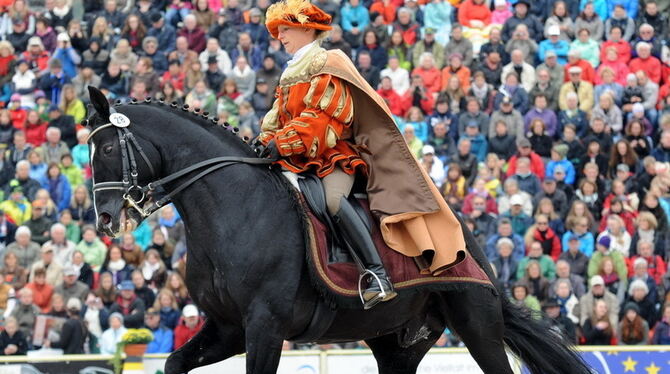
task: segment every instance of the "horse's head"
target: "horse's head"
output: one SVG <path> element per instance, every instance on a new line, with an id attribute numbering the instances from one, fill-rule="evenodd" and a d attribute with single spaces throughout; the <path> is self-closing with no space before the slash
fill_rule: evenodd
<path id="1" fill-rule="evenodd" d="M 158 170 L 159 165 L 152 165 L 152 160 L 159 160 L 157 149 L 147 138 L 141 139 L 142 130 L 138 125 L 140 119 L 147 121 L 135 107 L 120 107 L 118 112 L 110 105 L 104 94 L 94 87 L 88 86 L 92 105 L 97 112 L 89 117 L 88 122 L 91 133 L 89 137 L 91 167 L 93 176 L 93 197 L 97 220 L 97 229 L 110 236 L 116 236 L 134 230 L 144 218 L 142 206 L 150 199 L 143 188 L 156 177 L 154 170 Z"/>

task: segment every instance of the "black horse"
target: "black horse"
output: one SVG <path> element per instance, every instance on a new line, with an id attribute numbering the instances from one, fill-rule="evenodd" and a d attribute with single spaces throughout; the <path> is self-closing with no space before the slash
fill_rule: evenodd
<path id="1" fill-rule="evenodd" d="M 165 193 L 178 189 L 172 198 L 185 223 L 188 247 L 186 283 L 194 301 L 207 315 L 206 324 L 196 336 L 168 357 L 165 374 L 181 373 L 246 352 L 247 373 L 276 373 L 283 341 L 299 335 L 308 325 L 320 296 L 312 285 L 307 267 L 303 215 L 287 182 L 275 168 L 245 163 L 229 163 L 223 167 L 197 177 L 197 170 L 164 183 Z M 380 374 L 415 373 L 420 362 L 447 326 L 459 335 L 482 370 L 487 373 L 512 373 L 505 350 L 505 345 L 526 363 L 532 373 L 587 373 L 591 372 L 564 340 L 526 310 L 514 306 L 495 289 L 475 286 L 447 292 L 412 292 L 368 310 L 339 308 L 331 326 L 315 343 L 365 340 L 377 360 Z M 99 230 L 112 236 L 142 220 L 141 212 L 146 190 L 157 189 L 156 184 L 142 191 L 137 187 L 179 172 L 205 160 L 224 156 L 259 160 L 252 149 L 233 132 L 187 109 L 160 102 L 142 102 L 112 107 L 96 88 L 88 88 L 96 113 L 89 118 L 91 154 L 95 190 L 94 197 Z M 468 229 L 464 233 L 470 251 L 493 280 L 492 270 Z M 423 334 L 409 342 L 400 337 L 409 325 L 419 326 Z"/>

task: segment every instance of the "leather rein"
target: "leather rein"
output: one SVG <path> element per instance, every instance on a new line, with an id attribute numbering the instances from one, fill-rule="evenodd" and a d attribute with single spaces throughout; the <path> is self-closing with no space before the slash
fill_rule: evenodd
<path id="1" fill-rule="evenodd" d="M 118 190 L 123 191 L 123 199 L 144 218 L 150 215 L 165 205 L 170 203 L 172 198 L 200 179 L 215 171 L 231 165 L 243 163 L 253 165 L 269 165 L 277 160 L 269 158 L 225 156 L 213 158 L 199 162 L 162 178 L 149 183 L 145 186 L 141 186 L 138 181 L 137 160 L 133 146 L 150 170 L 152 179 L 155 177 L 155 171 L 146 154 L 131 131 L 127 128 L 130 124 L 129 120 L 122 114 L 115 116 L 116 112 L 115 108 L 110 108 L 110 122 L 95 129 L 89 134 L 87 142 L 92 142 L 93 136 L 102 130 L 112 127 L 116 128 L 121 150 L 122 172 L 122 181 L 116 182 L 107 182 L 95 183 L 95 177 L 93 180 L 92 193 L 107 190 Z M 187 180 L 158 200 L 153 202 L 147 208 L 143 208 L 149 195 L 158 188 L 199 170 L 201 171 Z M 91 167 L 93 172 L 92 160 L 94 155 L 91 158 Z"/>

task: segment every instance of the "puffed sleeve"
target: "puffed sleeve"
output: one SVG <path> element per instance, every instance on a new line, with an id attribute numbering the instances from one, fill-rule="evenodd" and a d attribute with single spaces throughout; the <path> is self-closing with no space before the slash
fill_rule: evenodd
<path id="1" fill-rule="evenodd" d="M 278 128 L 278 104 L 279 100 L 275 99 L 271 109 L 267 112 L 263 119 L 261 127 L 261 132 L 259 135 L 259 139 L 262 143 L 266 145 L 273 139 Z"/>
<path id="2" fill-rule="evenodd" d="M 341 136 L 345 128 L 351 125 L 353 117 L 353 103 L 349 87 L 340 79 L 327 74 L 314 76 L 310 83 L 310 88 L 304 98 L 295 98 L 304 100 L 306 108 L 299 116 L 294 118 L 275 134 L 275 141 L 281 156 L 303 155 L 308 158 L 314 158 L 320 156 L 326 149 L 334 147 Z"/>

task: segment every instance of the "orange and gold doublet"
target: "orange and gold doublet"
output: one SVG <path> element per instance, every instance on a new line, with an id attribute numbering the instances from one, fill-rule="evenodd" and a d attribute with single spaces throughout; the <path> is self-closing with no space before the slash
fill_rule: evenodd
<path id="1" fill-rule="evenodd" d="M 279 152 L 283 157 L 278 163 L 283 167 L 296 173 L 312 170 L 320 177 L 324 177 L 333 171 L 334 167 L 339 165 L 347 174 L 352 174 L 360 167 L 365 173 L 366 165 L 349 141 L 354 109 L 350 89 L 345 81 L 329 74 L 317 74 L 325 64 L 326 52 L 316 44 L 299 61 L 292 65 L 283 73 L 275 94 L 276 99 L 272 108 L 264 118 L 259 138 L 265 144 L 274 139 Z"/>

